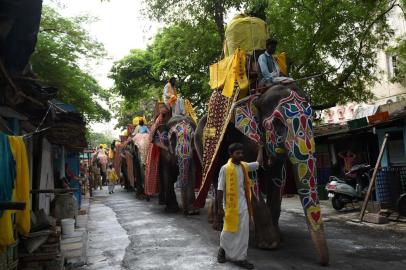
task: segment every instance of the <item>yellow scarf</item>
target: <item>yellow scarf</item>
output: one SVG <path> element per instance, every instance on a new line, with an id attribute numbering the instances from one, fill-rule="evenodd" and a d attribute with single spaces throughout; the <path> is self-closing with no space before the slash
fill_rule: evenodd
<path id="1" fill-rule="evenodd" d="M 11 149 L 16 165 L 16 174 L 12 199 L 13 202 L 25 202 L 26 204 L 25 210 L 21 211 L 9 210 L 5 211 L 0 219 L 0 251 L 4 250 L 5 247 L 14 243 L 15 241 L 13 233 L 12 219 L 12 215 L 15 214 L 16 218 L 15 222 L 18 230 L 22 235 L 26 236 L 29 234 L 31 226 L 30 219 L 30 213 L 31 209 L 30 200 L 30 187 L 29 170 L 26 147 L 22 137 L 16 136 L 9 136 L 8 138 Z"/>
<path id="2" fill-rule="evenodd" d="M 175 86 L 174 88 L 169 82 L 168 93 L 169 98 L 168 102 L 170 106 L 172 106 L 176 103 L 177 99 L 177 94 Z"/>
<path id="3" fill-rule="evenodd" d="M 239 219 L 238 212 L 239 206 L 238 197 L 238 180 L 237 167 L 232 162 L 230 158 L 226 166 L 226 204 L 224 222 L 224 226 L 223 230 L 229 232 L 237 232 L 239 228 Z M 246 199 L 250 218 L 252 217 L 251 195 L 250 182 L 248 175 L 248 166 L 246 162 L 241 162 L 242 167 L 244 176 L 244 186 Z"/>

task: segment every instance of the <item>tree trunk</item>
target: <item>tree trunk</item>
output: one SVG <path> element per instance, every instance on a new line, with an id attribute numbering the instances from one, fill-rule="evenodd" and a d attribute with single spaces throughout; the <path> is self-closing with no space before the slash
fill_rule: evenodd
<path id="1" fill-rule="evenodd" d="M 216 24 L 217 30 L 220 36 L 222 44 L 224 41 L 225 37 L 224 18 L 224 12 L 225 14 L 224 6 L 222 1 L 215 1 L 214 5 L 214 20 Z"/>

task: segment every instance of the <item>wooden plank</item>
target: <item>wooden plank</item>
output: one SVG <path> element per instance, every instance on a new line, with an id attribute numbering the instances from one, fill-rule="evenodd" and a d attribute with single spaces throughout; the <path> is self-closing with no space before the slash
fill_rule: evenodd
<path id="1" fill-rule="evenodd" d="M 386 133 L 385 136 L 384 140 L 382 144 L 378 158 L 369 184 L 368 190 L 363 202 L 360 215 L 360 219 L 361 223 L 365 214 L 366 206 L 367 208 L 369 198 L 371 194 L 373 186 L 374 186 L 377 174 L 383 155 L 389 135 L 390 134 Z"/>
<path id="2" fill-rule="evenodd" d="M 26 204 L 27 203 L 21 202 L 0 202 L 0 210 L 25 210 Z"/>

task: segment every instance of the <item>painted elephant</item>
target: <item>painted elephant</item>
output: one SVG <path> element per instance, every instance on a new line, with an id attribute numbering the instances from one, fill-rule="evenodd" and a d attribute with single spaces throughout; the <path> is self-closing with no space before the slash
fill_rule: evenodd
<path id="1" fill-rule="evenodd" d="M 145 185 L 145 171 L 148 148 L 150 142 L 150 138 L 149 134 L 140 134 L 140 133 L 135 135 L 132 139 L 137 150 L 135 155 L 137 158 L 136 162 L 137 162 L 134 166 L 136 181 L 136 191 L 137 189 L 136 197 L 141 200 L 144 199 L 149 200 L 149 197 L 145 195 L 144 189 Z"/>
<path id="2" fill-rule="evenodd" d="M 317 184 L 315 150 L 312 122 L 313 110 L 305 98 L 297 92 L 281 85 L 277 85 L 269 88 L 260 95 L 251 96 L 240 102 L 251 102 L 252 114 L 248 116 L 252 122 L 247 133 L 238 128 L 238 114 L 235 118 L 235 123 L 230 123 L 228 127 L 219 152 L 218 163 L 215 168 L 217 172 L 227 159 L 227 146 L 234 142 L 242 142 L 245 147 L 245 154 L 247 161 L 254 161 L 260 148 L 253 138 L 252 134 L 260 136 L 259 143 L 263 144 L 271 164 L 258 172 L 263 176 L 266 180 L 259 182 L 260 191 L 255 192 L 252 201 L 254 211 L 255 233 L 255 241 L 257 246 L 261 248 L 274 249 L 279 247 L 281 240 L 279 227 L 282 193 L 286 178 L 286 162 L 291 162 L 296 185 L 304 211 L 308 227 L 322 265 L 327 265 L 329 261 L 329 255 L 325 236 L 316 186 Z M 203 135 L 206 119 L 204 117 L 198 125 L 195 136 L 195 143 L 200 159 L 202 156 Z M 217 215 L 215 214 L 214 228 L 221 223 L 216 220 Z M 261 193 L 267 194 L 266 202 L 262 197 Z M 239 101 L 235 107 L 234 111 L 236 115 Z M 215 203 L 214 212 L 218 212 Z"/>
<path id="3" fill-rule="evenodd" d="M 193 139 L 196 126 L 191 118 L 184 116 L 174 116 L 165 124 L 158 126 L 154 133 L 153 139 L 153 143 L 157 145 L 161 148 L 159 161 L 160 189 L 160 203 L 166 204 L 165 210 L 169 212 L 176 212 L 180 209 L 177 201 L 174 187 L 175 183 L 181 187 L 181 196 L 183 211 L 184 215 L 197 214 L 198 210 L 191 208 L 195 198 L 195 193 L 194 193 L 196 177 L 196 167 L 194 155 L 194 146 Z"/>

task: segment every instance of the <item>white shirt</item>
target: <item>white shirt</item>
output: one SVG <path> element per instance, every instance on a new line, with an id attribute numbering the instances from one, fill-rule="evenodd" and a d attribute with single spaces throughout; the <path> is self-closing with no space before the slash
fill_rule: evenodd
<path id="1" fill-rule="evenodd" d="M 233 163 L 237 170 L 238 182 L 238 201 L 239 213 L 244 212 L 242 211 L 247 211 L 247 205 L 245 193 L 244 182 L 244 176 L 243 171 L 241 165 L 237 165 Z M 224 192 L 223 201 L 223 207 L 225 210 L 226 206 L 225 202 L 226 194 L 226 165 L 223 165 L 220 171 L 218 181 L 218 190 L 222 190 Z M 257 170 L 259 167 L 259 163 L 257 162 L 250 162 L 252 163 L 247 163 L 249 172 Z"/>
<path id="2" fill-rule="evenodd" d="M 165 85 L 163 93 L 163 100 L 166 105 L 169 106 L 168 101 L 169 103 L 169 89 L 171 86 L 169 82 Z"/>

